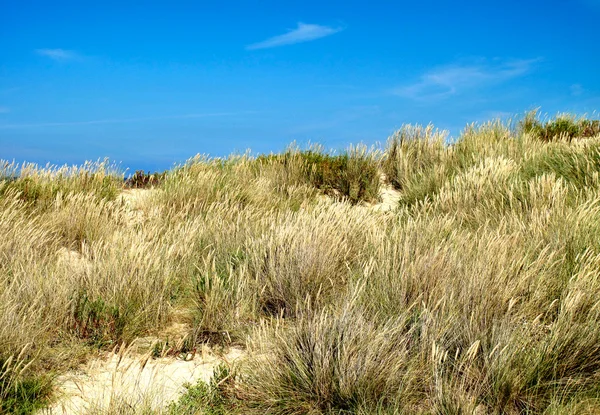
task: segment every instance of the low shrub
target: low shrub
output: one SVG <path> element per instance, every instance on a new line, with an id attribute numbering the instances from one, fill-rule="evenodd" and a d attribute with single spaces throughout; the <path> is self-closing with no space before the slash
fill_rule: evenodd
<path id="1" fill-rule="evenodd" d="M 144 170 L 137 170 L 132 176 L 126 179 L 124 184 L 126 188 L 148 188 L 157 186 L 163 183 L 166 176 L 166 172 L 158 173 L 159 172 L 152 173 L 148 172 L 146 174 Z"/>
<path id="2" fill-rule="evenodd" d="M 165 415 L 223 415 L 233 413 L 225 407 L 225 402 L 228 401 L 225 392 L 225 387 L 232 381 L 230 369 L 226 365 L 222 364 L 215 368 L 212 379 L 209 384 L 199 381 L 194 385 L 187 385 L 186 390 L 179 400 L 170 404 Z"/>
<path id="3" fill-rule="evenodd" d="M 119 308 L 106 303 L 102 298 L 90 299 L 85 291 L 81 291 L 74 296 L 72 306 L 72 317 L 71 330 L 74 335 L 79 338 L 85 340 L 90 344 L 96 346 L 101 346 L 121 340 L 125 321 Z"/>

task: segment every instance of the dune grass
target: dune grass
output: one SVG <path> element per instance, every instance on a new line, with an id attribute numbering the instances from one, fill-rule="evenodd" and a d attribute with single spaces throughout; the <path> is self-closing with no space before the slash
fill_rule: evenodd
<path id="1" fill-rule="evenodd" d="M 467 127 L 456 141 L 448 146 L 445 133 L 430 126 L 406 126 L 392 136 L 382 151 L 353 148 L 338 156 L 314 148 L 261 157 L 235 156 L 220 160 L 198 156 L 164 174 L 145 198 L 133 206 L 121 197 L 124 176 L 102 164 L 77 168 L 39 168 L 29 165 L 19 171 L 6 163 L 0 187 L 0 379 L 0 411 L 27 413 L 53 397 L 47 385 L 52 376 L 74 367 L 93 351 L 157 333 L 174 321 L 189 323 L 186 349 L 203 342 L 246 345 L 248 357 L 212 384 L 191 386 L 186 396 L 169 408 L 170 413 L 317 414 L 598 413 L 600 407 L 600 136 L 581 132 L 596 121 L 579 119 L 576 134 L 538 133 L 537 126 L 553 132 L 562 121 L 535 122 L 529 117 L 516 127 L 496 121 Z M 377 201 L 381 171 L 402 196 L 396 209 L 388 213 L 367 208 Z M 152 409 L 123 407 L 114 413 L 152 413 Z"/>

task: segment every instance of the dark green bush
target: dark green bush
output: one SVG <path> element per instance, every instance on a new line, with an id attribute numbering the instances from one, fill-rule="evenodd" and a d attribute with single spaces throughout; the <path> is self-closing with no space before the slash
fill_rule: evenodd
<path id="1" fill-rule="evenodd" d="M 589 137 L 596 136 L 600 134 L 600 120 L 589 120 L 585 119 L 580 121 L 580 133 L 582 137 Z"/>
<path id="2" fill-rule="evenodd" d="M 130 188 L 147 188 L 157 186 L 161 184 L 164 180 L 167 172 L 157 173 L 159 172 L 151 173 L 145 173 L 144 170 L 137 170 L 132 176 L 125 180 L 125 187 Z"/>
<path id="3" fill-rule="evenodd" d="M 74 296 L 72 315 L 71 332 L 80 339 L 86 340 L 89 344 L 101 347 L 108 343 L 119 342 L 122 338 L 125 322 L 123 314 L 118 307 L 107 304 L 102 298 L 90 299 L 85 291 L 81 291 Z"/>
<path id="4" fill-rule="evenodd" d="M 224 388 L 233 382 L 230 369 L 222 363 L 214 369 L 213 376 L 209 385 L 201 381 L 194 385 L 188 385 L 186 391 L 178 401 L 171 403 L 167 409 L 169 415 L 223 415 L 232 413 L 231 410 L 235 404 L 234 399 L 228 399 L 227 395 Z M 226 405 L 232 407 L 227 410 Z"/>

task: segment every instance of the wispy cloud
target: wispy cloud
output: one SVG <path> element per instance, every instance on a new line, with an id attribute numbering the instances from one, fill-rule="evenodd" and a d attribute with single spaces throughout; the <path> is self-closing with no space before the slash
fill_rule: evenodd
<path id="1" fill-rule="evenodd" d="M 0 106 L 0 113 L 9 113 L 10 111 L 10 109 L 8 107 L 4 106 Z"/>
<path id="2" fill-rule="evenodd" d="M 64 61 L 75 60 L 81 57 L 75 52 L 70 50 L 58 49 L 36 49 L 35 51 L 38 55 L 46 57 L 56 61 Z"/>
<path id="3" fill-rule="evenodd" d="M 575 97 L 583 95 L 584 91 L 584 89 L 582 85 L 580 84 L 574 84 L 570 86 L 570 89 L 571 95 Z"/>
<path id="4" fill-rule="evenodd" d="M 313 122 L 305 122 L 300 125 L 294 126 L 287 131 L 290 134 L 302 134 L 312 132 L 324 131 L 334 129 L 342 125 L 346 125 L 364 118 L 372 118 L 381 114 L 381 108 L 377 105 L 368 105 L 366 106 L 357 106 L 345 108 L 342 110 L 336 111 L 330 114 L 325 114 L 325 116 Z"/>
<path id="5" fill-rule="evenodd" d="M 284 34 L 272 37 L 266 40 L 252 44 L 246 47 L 247 50 L 253 50 L 270 48 L 306 42 L 315 40 L 332 35 L 341 31 L 344 28 L 336 28 L 312 24 L 298 23 L 297 28 L 290 30 Z"/>
<path id="6" fill-rule="evenodd" d="M 0 94 L 9 94 L 18 91 L 22 89 L 22 87 L 8 87 L 10 88 L 0 89 Z"/>
<path id="7" fill-rule="evenodd" d="M 214 117 L 243 115 L 250 114 L 255 114 L 255 111 L 241 111 L 239 112 L 228 112 L 206 113 L 197 113 L 174 115 L 148 117 L 126 118 L 102 119 L 96 120 L 61 122 L 27 123 L 21 124 L 0 124 L 0 129 L 21 129 L 45 127 L 81 126 L 84 125 L 111 124 L 115 124 L 130 123 L 152 121 L 178 119 L 188 119 Z"/>
<path id="8" fill-rule="evenodd" d="M 502 83 L 515 78 L 526 75 L 532 71 L 535 65 L 541 59 L 533 59 L 529 60 L 514 60 L 491 64 L 482 63 L 466 65 L 462 64 L 454 64 L 438 68 L 424 73 L 416 83 L 396 88 L 392 92 L 397 95 L 419 101 L 435 101 L 442 100 L 458 93 L 481 87 Z"/>

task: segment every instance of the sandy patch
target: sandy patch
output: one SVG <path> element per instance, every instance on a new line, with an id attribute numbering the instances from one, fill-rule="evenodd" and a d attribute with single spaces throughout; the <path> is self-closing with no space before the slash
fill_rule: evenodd
<path id="1" fill-rule="evenodd" d="M 56 388 L 56 402 L 39 413 L 48 415 L 81 414 L 93 409 L 95 413 L 103 413 L 114 404 L 124 404 L 133 408 L 141 406 L 161 410 L 171 402 L 176 401 L 185 391 L 185 384 L 195 384 L 200 380 L 209 382 L 216 367 L 222 363 L 231 364 L 245 354 L 242 349 L 233 348 L 224 354 L 216 353 L 205 346 L 185 355 L 171 356 L 170 349 L 164 351 L 170 357 L 151 358 L 151 351 L 154 344 L 161 339 L 168 339 L 176 351 L 180 349 L 190 329 L 189 318 L 185 310 L 175 310 L 172 316 L 173 322 L 154 337 L 139 338 L 123 351 L 118 353 L 109 352 L 91 360 L 79 369 L 58 377 L 55 382 Z M 157 212 L 151 204 L 151 199 L 158 190 L 152 189 L 129 189 L 122 192 L 117 201 L 122 203 L 122 212 L 129 226 L 141 225 Z M 59 263 L 68 268 L 76 275 L 84 274 L 91 271 L 91 264 L 85 253 L 86 247 L 82 245 L 82 252 L 65 248 L 61 248 L 57 253 Z"/>
<path id="2" fill-rule="evenodd" d="M 194 384 L 200 380 L 209 382 L 216 367 L 223 362 L 230 364 L 241 358 L 244 354 L 242 349 L 233 348 L 223 355 L 217 355 L 204 346 L 201 352 L 194 355 L 189 354 L 183 358 L 166 358 L 152 359 L 149 354 L 137 356 L 127 352 L 121 353 L 107 353 L 100 358 L 93 360 L 79 370 L 57 378 L 58 399 L 52 406 L 42 411 L 42 414 L 55 415 L 84 413 L 91 408 L 100 409 L 109 407 L 117 402 L 125 402 L 133 407 L 143 404 L 158 410 L 165 408 L 169 403 L 177 400 L 185 390 L 186 383 Z"/>
<path id="3" fill-rule="evenodd" d="M 159 191 L 156 189 L 125 189 L 119 196 L 124 202 L 133 208 L 138 208 L 142 207 L 147 200 L 152 197 L 155 192 Z"/>
<path id="4" fill-rule="evenodd" d="M 397 207 L 401 197 L 401 193 L 397 190 L 392 187 L 391 184 L 387 183 L 386 179 L 384 175 L 383 175 L 381 182 L 380 188 L 380 192 L 379 196 L 381 201 L 378 203 L 373 205 L 372 208 L 377 211 L 389 211 L 393 210 Z"/>
<path id="5" fill-rule="evenodd" d="M 92 266 L 88 259 L 80 252 L 62 247 L 57 251 L 58 259 L 58 263 L 62 266 L 67 268 L 71 270 L 74 274 L 78 275 L 83 274 L 90 271 Z M 82 244 L 82 251 L 87 248 Z"/>
<path id="6" fill-rule="evenodd" d="M 401 193 L 397 190 L 389 183 L 385 174 L 380 172 L 380 178 L 379 203 L 365 203 L 357 207 L 367 208 L 374 211 L 381 212 L 386 212 L 395 210 L 397 207 L 401 197 Z"/>
<path id="7" fill-rule="evenodd" d="M 126 209 L 123 212 L 126 218 L 126 223 L 130 226 L 142 225 L 146 220 L 160 215 L 160 212 L 157 206 L 152 207 L 151 199 L 161 190 L 155 189 L 125 189 L 119 196 L 117 200 L 121 202 Z"/>

